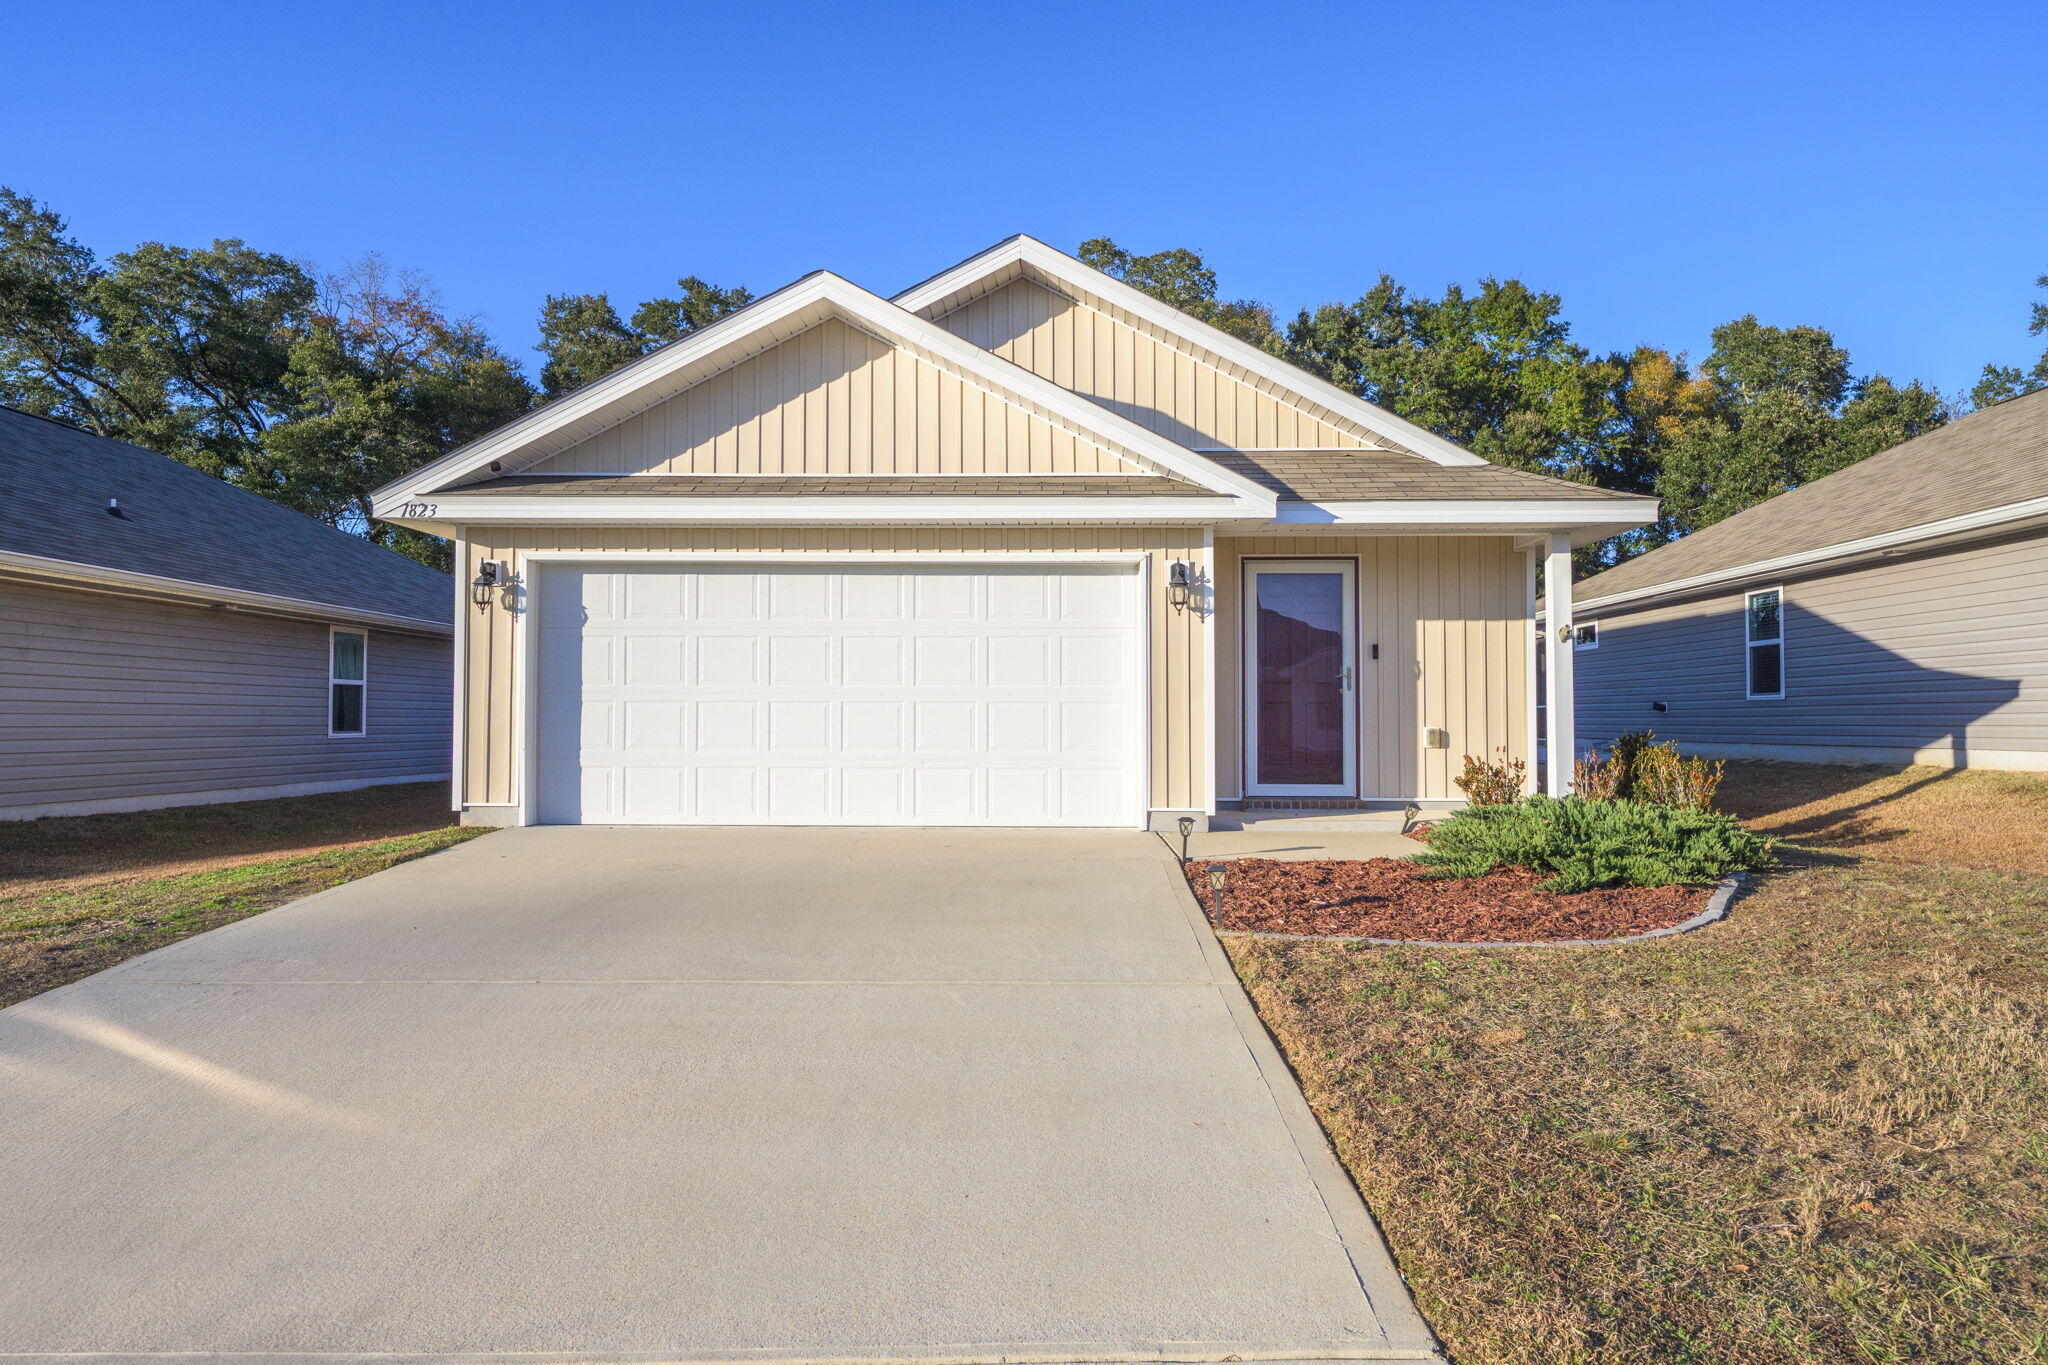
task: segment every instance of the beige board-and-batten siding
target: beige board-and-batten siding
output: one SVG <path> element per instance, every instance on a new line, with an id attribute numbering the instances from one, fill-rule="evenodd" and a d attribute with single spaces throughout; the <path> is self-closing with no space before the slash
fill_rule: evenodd
<path id="1" fill-rule="evenodd" d="M 1219 797 L 1241 793 L 1240 583 L 1243 556 L 1355 557 L 1359 564 L 1360 648 L 1379 642 L 1381 659 L 1360 658 L 1361 795 L 1381 799 L 1456 799 L 1460 756 L 1503 747 L 1529 758 L 1529 562 L 1505 537 L 1262 536 L 1218 539 L 1213 564 L 1199 528 L 780 529 L 472 527 L 465 536 L 461 572 L 467 577 L 480 559 L 500 559 L 523 573 L 526 552 L 697 552 L 741 559 L 791 553 L 821 556 L 899 554 L 933 564 L 952 556 L 1147 554 L 1151 562 L 1149 804 L 1156 810 L 1206 809 L 1213 751 Z M 467 639 L 464 794 L 471 805 L 509 807 L 521 796 L 514 755 L 514 650 L 511 614 L 496 606 L 469 619 Z M 1177 559 L 1214 587 L 1210 611 L 1173 612 L 1163 602 L 1167 569 Z M 1449 749 L 1426 750 L 1422 730 L 1434 725 L 1450 732 Z M 1214 630 L 1219 664 L 1210 730 L 1209 664 Z"/>
<path id="2" fill-rule="evenodd" d="M 1356 559 L 1359 606 L 1357 688 L 1361 796 L 1380 800 L 1453 800 L 1461 796 L 1455 785 L 1464 754 L 1491 755 L 1504 745 L 1511 755 L 1533 762 L 1530 728 L 1530 563 L 1508 537 L 1273 535 L 1217 539 L 1216 560 L 1219 639 L 1239 642 L 1243 631 L 1243 564 L 1246 557 Z M 1240 720 L 1244 664 L 1241 647 L 1224 648 L 1216 686 L 1219 796 L 1226 800 L 1242 793 L 1244 754 Z M 1448 748 L 1427 749 L 1423 732 L 1432 726 L 1448 731 Z"/>
<path id="3" fill-rule="evenodd" d="M 1150 562 L 1150 735 L 1149 805 L 1156 810 L 1204 809 L 1208 799 L 1210 749 L 1206 732 L 1209 625 L 1196 611 L 1172 612 L 1162 600 L 1168 568 L 1176 559 L 1190 564 L 1198 578 L 1208 570 L 1203 528 L 1027 527 L 951 528 L 833 528 L 499 527 L 468 527 L 460 544 L 459 572 L 470 577 L 478 560 L 503 560 L 531 587 L 524 560 L 529 551 L 608 553 L 679 552 L 768 560 L 780 554 L 868 556 L 903 555 L 905 567 L 942 565 L 949 556 L 963 560 L 1011 555 L 1146 555 Z M 472 612 L 467 627 L 464 800 L 467 805 L 506 807 L 522 796 L 514 751 L 515 666 L 512 615 L 497 605 L 485 613 Z"/>
<path id="4" fill-rule="evenodd" d="M 392 782 L 442 780 L 448 774 L 452 651 L 448 637 L 369 629 L 366 735 L 329 737 L 329 624 L 21 582 L 0 582 L 0 817 L 129 809 Z"/>
<path id="5" fill-rule="evenodd" d="M 1178 337 L 1170 337 L 1096 298 L 1066 298 L 1028 280 L 1018 280 L 934 319 L 946 329 L 1070 391 L 1083 394 L 1127 418 L 1191 448 L 1265 449 L 1358 448 L 1379 443 L 1346 418 L 1287 394 L 1218 355 Z"/>
<path id="6" fill-rule="evenodd" d="M 529 468 L 534 474 L 812 474 L 1145 473 L 1154 472 L 978 384 L 838 320 L 829 319 Z"/>

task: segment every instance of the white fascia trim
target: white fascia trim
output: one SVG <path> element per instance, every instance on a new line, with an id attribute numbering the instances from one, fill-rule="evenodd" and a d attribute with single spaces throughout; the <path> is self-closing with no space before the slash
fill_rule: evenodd
<path id="1" fill-rule="evenodd" d="M 1687 594 L 1705 588 L 1779 577 L 1784 573 L 2008 525 L 2048 517 L 2048 496 L 2006 505 L 1811 550 L 1765 559 L 1672 581 L 1580 600 L 1580 610 L 1596 606 L 1604 608 Z"/>
<path id="2" fill-rule="evenodd" d="M 789 497 L 589 496 L 547 497 L 463 496 L 457 494 L 434 499 L 434 523 L 734 523 L 760 525 L 783 523 L 990 523 L 1020 521 L 1065 522 L 1211 522 L 1257 515 L 1238 500 L 1226 497 L 1120 498 L 1091 496 L 1028 498 L 863 497 L 830 495 Z M 389 516 L 382 518 L 400 524 L 428 525 L 428 521 Z"/>
<path id="3" fill-rule="evenodd" d="M 374 514 L 387 519 L 396 505 L 515 454 L 529 442 L 587 416 L 668 373 L 700 360 L 744 337 L 817 303 L 829 304 L 842 317 L 888 341 L 923 352 L 1028 404 L 1033 404 L 1097 438 L 1207 488 L 1268 508 L 1276 501 L 1271 491 L 1081 396 L 1061 388 L 829 272 L 819 272 L 494 432 L 373 494 Z"/>
<path id="4" fill-rule="evenodd" d="M 237 589 L 9 551 L 0 551 L 0 571 L 13 571 L 42 580 L 137 595 L 171 597 L 265 613 L 372 626 L 447 637 L 454 631 L 451 623 L 343 607 L 315 601 Z"/>
<path id="5" fill-rule="evenodd" d="M 1450 525 L 1495 524 L 1518 527 L 1541 526 L 1564 528 L 1590 525 L 1642 525 L 1657 520 L 1657 502 L 1646 497 L 1627 504 L 1614 499 L 1597 502 L 1564 499 L 1460 500 L 1292 501 L 1280 503 L 1275 522 L 1290 524 L 1441 524 Z"/>
<path id="6" fill-rule="evenodd" d="M 1078 290 L 1095 295 L 1169 333 L 1214 352 L 1254 374 L 1353 421 L 1437 463 L 1449 466 L 1483 465 L 1489 462 L 1457 445 L 1188 315 L 1121 281 L 1116 280 L 1035 238 L 1021 235 L 983 251 L 938 276 L 914 286 L 893 298 L 897 305 L 916 312 L 1015 263 L 1031 267 Z"/>

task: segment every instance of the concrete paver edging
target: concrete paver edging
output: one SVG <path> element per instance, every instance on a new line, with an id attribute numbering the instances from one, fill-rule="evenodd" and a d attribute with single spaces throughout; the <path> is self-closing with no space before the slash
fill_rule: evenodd
<path id="1" fill-rule="evenodd" d="M 1234 937 L 1289 940 L 1317 940 L 1333 942 L 1362 942 L 1378 946 L 1404 947 L 1481 948 L 1541 948 L 1610 946 L 1625 945 L 1688 933 L 1726 918 L 1733 900 L 1747 883 L 1748 873 L 1736 872 L 1720 880 L 1701 911 L 1679 924 L 1628 936 L 1599 939 L 1578 939 L 1539 941 L 1454 941 L 1390 939 L 1353 935 L 1324 935 L 1258 931 L 1222 930 Z"/>

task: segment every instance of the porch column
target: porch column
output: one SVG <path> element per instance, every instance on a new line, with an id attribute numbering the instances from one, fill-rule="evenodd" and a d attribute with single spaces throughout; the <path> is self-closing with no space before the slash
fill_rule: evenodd
<path id="1" fill-rule="evenodd" d="M 1574 701 L 1574 647 L 1569 637 L 1572 624 L 1572 554 L 1569 534 L 1550 534 L 1545 565 L 1545 616 L 1547 752 L 1546 792 L 1553 796 L 1565 795 L 1571 790 L 1576 752 Z"/>

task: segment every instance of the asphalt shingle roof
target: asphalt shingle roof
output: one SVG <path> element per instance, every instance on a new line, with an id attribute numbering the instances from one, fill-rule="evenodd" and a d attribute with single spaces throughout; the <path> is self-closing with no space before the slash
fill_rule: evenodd
<path id="1" fill-rule="evenodd" d="M 1580 583 L 1576 589 L 1580 602 L 1641 590 L 1962 516 L 2048 495 L 2048 390 L 1992 406 L 1759 504 Z"/>
<path id="2" fill-rule="evenodd" d="M 1634 508 L 1642 501 L 1635 496 L 1493 465 L 1446 466 L 1411 454 L 1377 451 L 1264 451 L 1256 452 L 1204 452 L 1205 457 L 1289 499 L 1314 501 L 1551 499 L 1616 500 Z"/>
<path id="3" fill-rule="evenodd" d="M 446 624 L 453 619 L 453 590 L 449 576 L 156 453 L 0 406 L 0 549 L 69 562 Z M 107 511 L 109 498 L 118 499 L 121 516 Z"/>

